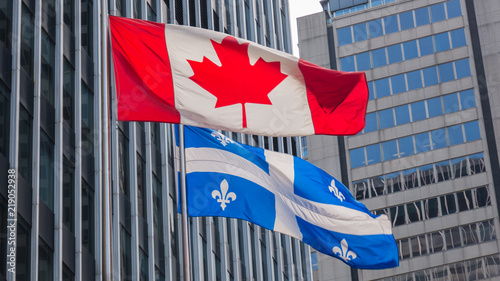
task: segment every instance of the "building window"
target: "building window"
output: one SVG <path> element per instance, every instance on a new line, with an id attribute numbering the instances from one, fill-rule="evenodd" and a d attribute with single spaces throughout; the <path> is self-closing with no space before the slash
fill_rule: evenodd
<path id="1" fill-rule="evenodd" d="M 416 40 L 411 40 L 413 41 L 410 41 L 403 43 L 404 54 L 405 60 L 408 60 L 419 57 L 418 53 L 417 42 Z"/>
<path id="2" fill-rule="evenodd" d="M 70 128 L 74 128 L 74 70 L 68 60 L 64 59 L 63 70 L 63 118 L 66 123 Z"/>
<path id="3" fill-rule="evenodd" d="M 139 280 L 141 281 L 145 281 L 149 280 L 148 262 L 148 257 L 145 252 L 141 249 L 139 249 L 139 267 L 140 271 L 139 274 L 140 276 Z"/>
<path id="4" fill-rule="evenodd" d="M 389 60 L 389 64 L 395 63 L 399 62 L 403 60 L 401 48 L 401 46 L 402 45 L 399 44 L 395 45 L 387 47 L 388 54 Z"/>
<path id="5" fill-rule="evenodd" d="M 63 171 L 63 222 L 70 231 L 74 233 L 74 168 L 72 164 L 63 156 L 63 164 L 64 162 Z"/>
<path id="6" fill-rule="evenodd" d="M 82 47 L 91 58 L 93 54 L 93 5 L 91 0 L 81 0 L 81 43 Z"/>
<path id="7" fill-rule="evenodd" d="M 121 192 L 128 198 L 130 199 L 129 188 L 130 183 L 129 174 L 129 142 L 127 138 L 120 128 L 118 135 L 118 142 L 119 148 L 118 146 L 119 160 L 119 184 Z"/>
<path id="8" fill-rule="evenodd" d="M 375 38 L 384 35 L 382 21 L 382 19 L 377 19 L 369 22 L 368 21 L 368 26 L 369 34 L 370 38 Z"/>
<path id="9" fill-rule="evenodd" d="M 430 6 L 431 14 L 431 18 L 433 23 L 445 20 L 446 18 L 444 3 L 440 3 L 438 4 L 437 4 Z"/>
<path id="10" fill-rule="evenodd" d="M 155 237 L 161 241 L 163 241 L 163 226 L 162 197 L 163 199 L 162 190 L 162 184 L 160 180 L 155 177 L 157 176 L 152 175 L 153 181 L 153 217 L 154 233 Z"/>
<path id="11" fill-rule="evenodd" d="M 21 47 L 20 54 L 21 58 L 20 61 L 22 69 L 27 73 L 29 77 L 33 79 L 34 55 L 34 17 L 31 12 L 23 2 L 21 13 L 22 11 L 21 28 Z"/>
<path id="12" fill-rule="evenodd" d="M 452 18 L 461 16 L 462 14 L 460 2 L 460 0 L 452 0 L 447 2 L 446 1 L 446 5 L 448 18 Z"/>
<path id="13" fill-rule="evenodd" d="M 353 25 L 354 42 L 356 42 L 363 41 L 368 39 L 367 32 L 367 27 L 366 23 L 361 23 L 359 24 Z"/>
<path id="14" fill-rule="evenodd" d="M 63 20 L 64 22 L 70 31 L 73 32 L 74 28 L 73 30 L 74 13 L 74 1 L 70 0 L 64 0 L 63 7 L 63 13 L 64 11 Z"/>
<path id="15" fill-rule="evenodd" d="M 22 217 L 18 215 L 17 226 L 16 249 L 16 281 L 26 281 L 30 280 L 31 256 L 30 257 L 31 251 L 30 247 L 31 241 L 31 237 L 30 228 L 28 224 Z M 39 258 L 40 261 L 40 255 Z"/>
<path id="16" fill-rule="evenodd" d="M 406 12 L 399 14 L 399 19 L 401 27 L 401 30 L 405 30 L 410 29 L 415 27 L 414 20 L 413 11 L 409 11 L 407 12 Z"/>
<path id="17" fill-rule="evenodd" d="M 418 39 L 418 43 L 420 52 L 420 56 L 423 56 L 435 53 L 433 40 L 432 37 L 433 36 L 429 36 L 427 37 L 426 37 Z M 448 33 L 443 33 L 446 34 Z"/>
<path id="18" fill-rule="evenodd" d="M 339 46 L 340 46 L 353 43 L 352 38 L 351 27 L 349 26 L 350 27 L 346 27 L 338 29 L 337 31 Z"/>
<path id="19" fill-rule="evenodd" d="M 11 46 L 12 12 L 12 1 L 4 1 L 0 7 L 0 42 L 2 42 L 9 51 L 11 50 Z"/>
<path id="20" fill-rule="evenodd" d="M 40 132 L 40 176 L 40 195 L 39 193 L 40 198 L 47 206 L 50 210 L 54 211 L 54 144 L 42 129 Z"/>
<path id="21" fill-rule="evenodd" d="M 450 31 L 452 46 L 454 48 L 463 47 L 461 46 L 466 46 L 466 41 L 464 29 L 458 29 L 456 30 Z"/>
<path id="22" fill-rule="evenodd" d="M 371 67 L 370 55 L 369 52 L 363 52 L 365 53 L 357 54 L 356 57 L 357 70 L 360 71 L 364 71 L 370 69 Z"/>
<path id="23" fill-rule="evenodd" d="M 445 51 L 450 49 L 449 33 L 447 32 L 445 33 L 443 33 L 434 35 L 434 37 L 436 45 L 436 51 L 439 52 Z"/>
<path id="24" fill-rule="evenodd" d="M 73 281 L 74 279 L 74 274 L 69 268 L 69 267 L 64 264 L 63 263 L 63 267 L 62 276 L 63 276 L 62 280 L 65 281 Z"/>
<path id="25" fill-rule="evenodd" d="M 10 92 L 4 84 L 4 83 L 0 81 L 0 152 L 7 160 L 9 157 L 9 147 L 10 125 L 10 102 L 9 98 L 10 96 Z"/>
<path id="26" fill-rule="evenodd" d="M 129 233 L 125 229 L 122 225 L 120 228 L 120 277 L 122 281 L 132 281 L 132 275 L 131 268 L 132 270 L 131 247 L 131 237 Z"/>
<path id="27" fill-rule="evenodd" d="M 32 118 L 26 109 L 22 106 L 20 106 L 19 119 L 19 137 L 18 168 L 18 172 L 21 177 L 25 180 L 28 186 L 31 186 L 32 180 Z"/>
<path id="28" fill-rule="evenodd" d="M 38 260 L 39 258 L 38 266 L 38 280 L 43 281 L 49 281 L 53 280 L 53 250 L 41 239 L 39 239 L 39 252 Z"/>
<path id="29" fill-rule="evenodd" d="M 418 26 L 426 25 L 430 23 L 429 11 L 428 7 L 425 7 L 415 10 L 416 24 Z"/>
<path id="30" fill-rule="evenodd" d="M 93 257 L 94 255 L 94 226 L 95 228 L 94 220 L 94 192 L 88 183 L 82 178 L 82 188 L 81 192 L 82 200 L 81 198 L 82 218 L 82 244 Z"/>
<path id="31" fill-rule="evenodd" d="M 146 217 L 145 209 L 146 203 L 146 195 L 145 190 L 146 186 L 145 167 L 145 162 L 142 158 L 138 152 L 137 155 L 137 200 L 138 212 L 141 217 L 145 219 Z"/>
<path id="32" fill-rule="evenodd" d="M 398 15 L 394 15 L 385 17 L 384 16 L 384 20 L 385 34 L 389 34 L 394 33 L 399 31 L 398 19 Z"/>
<path id="33" fill-rule="evenodd" d="M 382 49 L 379 49 L 371 51 L 371 53 L 373 60 L 373 68 L 379 67 L 387 65 L 386 50 L 385 48 L 380 48 Z"/>

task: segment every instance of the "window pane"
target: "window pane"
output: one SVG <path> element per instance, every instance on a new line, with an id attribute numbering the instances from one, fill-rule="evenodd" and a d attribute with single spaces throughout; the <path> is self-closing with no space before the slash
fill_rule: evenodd
<path id="1" fill-rule="evenodd" d="M 440 129 L 432 131 L 431 130 L 432 148 L 434 150 L 445 147 L 447 146 L 447 142 L 446 135 L 444 127 L 443 129 Z"/>
<path id="2" fill-rule="evenodd" d="M 400 173 L 398 172 L 390 174 L 389 174 L 385 176 L 386 180 L 387 190 L 388 188 L 388 193 L 392 193 L 397 192 L 402 190 L 401 180 L 400 177 Z"/>
<path id="3" fill-rule="evenodd" d="M 463 110 L 476 107 L 474 92 L 474 91 L 475 90 L 472 89 L 468 90 L 460 92 L 460 101 L 461 109 Z"/>
<path id="4" fill-rule="evenodd" d="M 350 57 L 345 57 L 340 59 L 341 69 L 343 71 L 355 71 L 356 69 L 355 70 L 354 56 L 348 56 Z"/>
<path id="5" fill-rule="evenodd" d="M 434 5 L 430 6 L 431 14 L 431 18 L 433 23 L 436 22 L 438 22 L 446 19 L 446 17 L 443 3 L 441 3 Z"/>
<path id="6" fill-rule="evenodd" d="M 418 102 L 411 104 L 412 117 L 412 121 L 414 122 L 425 119 L 427 118 L 425 106 L 425 101 L 422 101 Z"/>
<path id="7" fill-rule="evenodd" d="M 354 190 L 354 194 L 357 200 L 360 200 L 369 198 L 369 190 L 367 184 L 368 183 L 364 180 L 360 181 L 358 181 L 353 183 Z"/>
<path id="8" fill-rule="evenodd" d="M 445 114 L 446 114 L 458 111 L 460 110 L 460 108 L 458 100 L 458 94 L 456 93 L 452 93 L 454 94 L 451 94 L 443 96 L 443 101 Z"/>
<path id="9" fill-rule="evenodd" d="M 382 20 L 383 19 L 378 19 L 376 20 L 375 20 L 368 22 L 368 26 L 370 38 L 375 38 L 383 35 Z"/>
<path id="10" fill-rule="evenodd" d="M 452 18 L 457 17 L 462 15 L 460 3 L 460 0 L 453 0 L 446 2 L 447 11 L 448 15 L 448 18 Z"/>
<path id="11" fill-rule="evenodd" d="M 421 205 L 419 201 L 418 201 L 406 205 L 408 215 L 407 219 L 407 223 L 410 223 L 422 220 L 421 207 Z M 414 249 L 413 249 L 414 251 L 416 250 Z"/>
<path id="12" fill-rule="evenodd" d="M 363 166 L 365 166 L 365 160 L 364 147 L 350 150 L 350 154 L 351 168 L 355 168 Z"/>
<path id="13" fill-rule="evenodd" d="M 410 72 L 405 75 L 407 75 L 408 85 L 408 90 L 412 90 L 421 88 L 423 87 L 422 82 L 421 71 L 419 70 L 411 72 Z"/>
<path id="14" fill-rule="evenodd" d="M 468 142 L 480 139 L 481 138 L 478 123 L 478 121 L 472 121 L 474 122 L 465 123 L 464 126 L 465 133 L 466 137 L 466 141 Z"/>
<path id="15" fill-rule="evenodd" d="M 438 84 L 438 79 L 436 66 L 431 66 L 433 67 L 426 68 L 422 70 L 423 72 L 425 87 L 426 87 Z"/>
<path id="16" fill-rule="evenodd" d="M 394 127 L 394 121 L 393 110 L 391 109 L 387 109 L 385 110 L 379 111 L 378 113 L 380 124 L 380 129 L 386 129 L 384 128 Z"/>
<path id="17" fill-rule="evenodd" d="M 81 192 L 82 200 L 81 205 L 82 203 L 82 223 L 81 221 L 82 227 L 82 244 L 93 256 L 94 250 L 94 226 L 95 228 L 94 219 L 94 192 L 88 184 L 82 179 L 82 188 Z"/>
<path id="18" fill-rule="evenodd" d="M 406 157 L 415 154 L 413 139 L 413 136 L 410 136 L 406 137 L 398 139 L 400 157 Z"/>
<path id="19" fill-rule="evenodd" d="M 367 40 L 367 27 L 366 23 L 361 23 L 353 26 L 354 42 L 358 42 L 360 41 Z"/>
<path id="20" fill-rule="evenodd" d="M 404 206 L 395 206 L 397 207 L 392 207 L 390 210 L 391 220 L 393 224 L 393 228 L 395 226 L 403 225 L 405 222 L 405 215 Z"/>
<path id="21" fill-rule="evenodd" d="M 453 178 L 458 178 L 469 175 L 468 174 L 467 169 L 468 162 L 466 157 L 462 157 L 460 158 L 452 159 L 452 164 Z"/>
<path id="22" fill-rule="evenodd" d="M 466 44 L 466 40 L 465 36 L 464 29 L 458 29 L 450 32 L 451 38 L 451 40 L 453 48 L 456 48 L 467 45 Z"/>
<path id="23" fill-rule="evenodd" d="M 388 96 L 390 95 L 389 78 L 383 78 L 385 79 L 380 79 L 375 81 L 375 83 L 376 97 L 379 98 L 383 97 Z"/>
<path id="24" fill-rule="evenodd" d="M 471 190 L 465 190 L 467 191 L 458 192 L 457 195 L 457 200 L 459 208 L 459 211 L 465 211 L 473 209 L 473 205 L 472 196 Z"/>
<path id="25" fill-rule="evenodd" d="M 385 34 L 390 34 L 399 31 L 398 20 L 397 15 L 393 15 L 384 18 Z"/>
<path id="26" fill-rule="evenodd" d="M 439 97 L 438 97 L 431 99 L 427 100 L 427 105 L 429 118 L 430 118 L 444 114 L 443 113 L 441 98 Z"/>
<path id="27" fill-rule="evenodd" d="M 374 85 L 373 81 L 369 81 L 371 82 L 368 82 L 369 96 L 369 100 L 373 100 L 375 97 L 374 92 L 375 94 L 374 90 L 374 86 L 373 83 Z"/>
<path id="28" fill-rule="evenodd" d="M 351 31 L 351 27 L 349 26 L 350 27 L 346 27 L 338 29 L 337 32 L 339 40 L 339 46 L 340 46 L 353 43 L 352 38 Z"/>
<path id="29" fill-rule="evenodd" d="M 399 14 L 399 18 L 401 27 L 401 30 L 404 30 L 409 29 L 415 27 L 414 22 L 413 12 L 411 11 L 407 11 L 409 12 L 406 12 Z"/>
<path id="30" fill-rule="evenodd" d="M 457 75 L 457 79 L 463 78 L 466 77 L 471 76 L 470 66 L 469 63 L 469 59 L 467 58 L 468 59 L 464 59 L 457 61 L 455 61 L 455 67 Z"/>
<path id="31" fill-rule="evenodd" d="M 423 7 L 425 8 L 422 8 L 415 10 L 416 23 L 418 27 L 419 26 L 426 25 L 430 23 L 428 7 Z"/>
<path id="32" fill-rule="evenodd" d="M 447 82 L 453 80 L 454 80 L 454 74 L 453 67 L 453 63 L 449 62 L 451 63 L 448 63 L 442 64 L 438 66 L 439 70 L 439 74 L 441 83 Z"/>
<path id="33" fill-rule="evenodd" d="M 420 184 L 423 186 L 431 184 L 436 182 L 436 180 L 434 174 L 434 168 L 432 164 L 430 165 L 423 166 L 418 168 L 420 177 L 419 176 L 420 181 Z"/>
<path id="34" fill-rule="evenodd" d="M 429 135 L 428 131 L 417 135 L 415 135 L 415 141 L 416 149 L 417 153 L 420 153 L 428 151 L 431 149 Z"/>
<path id="35" fill-rule="evenodd" d="M 398 158 L 397 144 L 395 139 L 391 141 L 385 142 L 382 143 L 383 149 L 384 162 L 385 161 L 386 161 Z"/>
<path id="36" fill-rule="evenodd" d="M 449 160 L 448 160 L 446 161 L 445 161 L 438 163 L 435 164 L 437 175 L 438 182 L 446 181 L 450 179 L 451 179 L 451 169 Z"/>
<path id="37" fill-rule="evenodd" d="M 404 73 L 399 75 L 391 77 L 392 93 L 393 94 L 398 94 L 406 91 L 406 85 Z"/>
<path id="38" fill-rule="evenodd" d="M 431 198 L 433 199 L 428 199 L 424 201 L 425 216 L 423 216 L 427 219 L 433 218 L 438 216 L 438 203 L 437 198 Z"/>
<path id="39" fill-rule="evenodd" d="M 375 144 L 366 147 L 367 163 L 367 165 L 369 165 L 381 162 L 381 153 L 380 144 Z"/>
<path id="40" fill-rule="evenodd" d="M 442 215 L 447 215 L 451 214 L 456 213 L 457 209 L 456 208 L 456 202 L 454 194 L 450 194 L 445 196 L 440 197 Z"/>
<path id="41" fill-rule="evenodd" d="M 378 67 L 387 65 L 386 52 L 385 48 L 381 48 L 383 49 L 380 49 L 372 51 L 373 67 Z"/>
<path id="42" fill-rule="evenodd" d="M 371 67 L 370 57 L 369 52 L 364 52 L 366 53 L 357 54 L 356 56 L 356 60 L 357 70 L 360 71 L 364 71 L 370 69 Z"/>
<path id="43" fill-rule="evenodd" d="M 415 168 L 407 170 L 403 171 L 402 172 L 403 176 L 403 180 L 404 190 L 409 189 L 420 186 L 418 184 L 418 176 L 416 168 Z"/>
<path id="44" fill-rule="evenodd" d="M 403 124 L 410 123 L 410 118 L 409 107 L 408 105 L 404 105 L 395 108 L 396 124 L 397 125 L 401 125 Z"/>
<path id="45" fill-rule="evenodd" d="M 485 166 L 484 156 L 483 153 L 478 153 L 480 154 L 477 154 L 469 156 L 469 166 L 471 173 L 471 174 L 475 174 L 484 172 L 486 171 Z"/>
<path id="46" fill-rule="evenodd" d="M 396 45 L 395 45 L 387 47 L 389 61 L 389 65 L 390 64 L 402 61 L 403 60 L 402 55 L 401 46 L 402 45 L 398 44 Z"/>
<path id="47" fill-rule="evenodd" d="M 40 198 L 46 205 L 50 210 L 54 211 L 54 144 L 43 131 L 40 134 L 40 172 L 39 176 L 40 182 Z"/>
<path id="48" fill-rule="evenodd" d="M 416 40 L 412 40 L 414 41 L 411 41 L 403 43 L 404 54 L 405 60 L 413 59 L 414 58 L 418 57 L 417 41 Z"/>
<path id="49" fill-rule="evenodd" d="M 372 112 L 374 113 L 370 113 L 366 114 L 365 120 L 365 124 L 364 131 L 366 133 L 370 132 L 375 131 L 378 129 L 378 124 L 377 119 L 376 112 Z"/>
<path id="50" fill-rule="evenodd" d="M 450 44 L 449 39 L 448 32 L 444 33 L 438 34 L 434 36 L 436 44 L 436 52 L 440 52 L 445 51 L 450 49 Z"/>
<path id="51" fill-rule="evenodd" d="M 427 55 L 432 54 L 436 51 L 434 51 L 434 46 L 432 36 L 428 36 L 428 37 L 421 38 L 418 40 L 420 51 L 420 56 L 424 56 Z"/>

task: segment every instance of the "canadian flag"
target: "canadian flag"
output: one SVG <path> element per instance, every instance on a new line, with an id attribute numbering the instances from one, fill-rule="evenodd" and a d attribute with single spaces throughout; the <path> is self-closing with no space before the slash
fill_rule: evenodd
<path id="1" fill-rule="evenodd" d="M 114 71 L 116 83 L 118 121 L 144 121 L 176 123 L 252 134 L 274 136 L 301 136 L 317 134 L 342 135 L 354 135 L 364 128 L 368 93 L 365 75 L 361 72 L 348 73 L 326 69 L 307 62 L 288 54 L 222 33 L 192 27 L 162 24 L 140 20 L 109 16 Z"/>

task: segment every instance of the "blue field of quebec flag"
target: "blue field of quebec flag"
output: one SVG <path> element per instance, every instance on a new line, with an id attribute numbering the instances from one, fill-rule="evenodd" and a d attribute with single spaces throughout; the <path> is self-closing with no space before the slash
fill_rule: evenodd
<path id="1" fill-rule="evenodd" d="M 363 269 L 384 269 L 398 266 L 398 252 L 396 243 L 392 233 L 391 224 L 386 215 L 375 216 L 362 204 L 355 199 L 344 185 L 322 170 L 306 161 L 294 156 L 253 147 L 238 143 L 215 131 L 193 127 L 185 126 L 185 140 L 188 216 L 217 216 L 243 219 L 261 226 L 299 239 L 320 252 L 337 258 L 354 268 Z"/>

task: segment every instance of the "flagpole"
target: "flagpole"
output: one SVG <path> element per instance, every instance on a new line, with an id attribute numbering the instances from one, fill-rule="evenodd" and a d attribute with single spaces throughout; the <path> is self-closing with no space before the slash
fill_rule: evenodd
<path id="1" fill-rule="evenodd" d="M 184 268 L 184 281 L 191 281 L 191 265 L 190 261 L 189 238 L 189 225 L 187 209 L 186 182 L 186 167 L 185 150 L 184 129 L 184 125 L 179 125 L 179 137 L 180 171 L 181 200 L 182 220 L 183 248 Z"/>
<path id="2" fill-rule="evenodd" d="M 113 277 L 111 268 L 112 258 L 111 218 L 111 183 L 110 170 L 111 166 L 110 147 L 111 136 L 110 135 L 110 101 L 108 89 L 107 44 L 107 29 L 108 1 L 104 0 L 101 3 L 101 82 L 102 92 L 101 96 L 102 100 L 102 112 L 103 116 L 102 123 L 103 129 L 102 127 L 103 170 L 103 181 L 101 193 L 102 211 L 102 220 L 101 224 L 103 228 L 101 233 L 104 233 L 104 238 L 102 242 L 102 259 L 103 273 L 102 271 L 103 280 L 107 281 L 111 281 Z"/>

